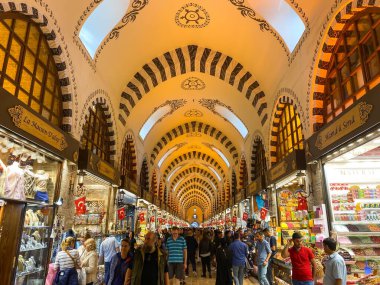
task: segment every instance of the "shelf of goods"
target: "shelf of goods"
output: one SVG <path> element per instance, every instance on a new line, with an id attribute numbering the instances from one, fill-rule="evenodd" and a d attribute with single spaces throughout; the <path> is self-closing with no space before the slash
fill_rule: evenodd
<path id="1" fill-rule="evenodd" d="M 275 278 L 277 284 L 288 285 L 292 284 L 291 279 L 292 266 L 290 262 L 290 259 L 286 259 L 284 260 L 279 257 L 273 259 L 273 268 L 274 280 Z"/>
<path id="2" fill-rule="evenodd" d="M 333 228 L 337 235 L 337 239 L 341 248 L 341 252 L 345 252 L 345 258 L 348 269 L 349 277 L 354 281 L 353 272 L 360 277 L 369 272 L 377 272 L 380 267 L 380 184 L 358 183 L 354 184 L 350 183 L 330 183 L 329 185 L 331 204 L 333 215 Z M 360 278 L 354 282 L 361 283 Z"/>

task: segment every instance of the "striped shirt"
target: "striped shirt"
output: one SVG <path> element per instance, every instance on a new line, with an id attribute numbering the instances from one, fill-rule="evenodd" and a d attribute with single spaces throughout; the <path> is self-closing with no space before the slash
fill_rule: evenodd
<path id="1" fill-rule="evenodd" d="M 54 268 L 56 269 L 63 270 L 72 268 L 76 268 L 75 267 L 74 263 L 71 257 L 64 251 L 60 251 L 57 255 L 55 261 Z M 70 249 L 72 250 L 68 250 L 68 251 L 75 261 L 76 261 L 77 265 L 80 265 L 80 260 L 78 251 L 75 249 Z"/>
<path id="2" fill-rule="evenodd" d="M 171 237 L 168 238 L 166 244 L 167 249 L 169 254 L 168 255 L 168 263 L 184 263 L 184 249 L 187 249 L 187 247 L 185 239 L 181 236 L 180 236 L 175 240 Z"/>

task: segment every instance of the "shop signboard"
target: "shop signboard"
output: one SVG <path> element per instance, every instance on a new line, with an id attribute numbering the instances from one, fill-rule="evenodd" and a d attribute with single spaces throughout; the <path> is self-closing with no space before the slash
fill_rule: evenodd
<path id="1" fill-rule="evenodd" d="M 380 124 L 380 102 L 379 97 L 380 89 L 380 85 L 378 85 L 367 93 L 367 94 L 357 101 L 344 112 L 321 128 L 320 130 L 309 138 L 306 144 L 306 159 L 309 161 L 321 157 L 350 140 L 370 129 L 375 127 Z"/>
<path id="2" fill-rule="evenodd" d="M 100 177 L 105 180 L 115 185 L 120 185 L 120 176 L 118 171 L 109 163 L 103 160 L 99 157 L 88 150 L 82 150 L 82 148 L 79 152 L 79 158 L 78 165 L 79 169 L 88 171 L 94 175 Z"/>
<path id="3" fill-rule="evenodd" d="M 242 190 L 237 190 L 237 193 L 235 195 L 235 203 L 239 203 L 243 198 L 244 200 L 244 189 L 240 189 Z"/>
<path id="4" fill-rule="evenodd" d="M 0 106 L 0 126 L 15 133 L 45 149 L 61 158 L 67 159 L 74 162 L 78 161 L 79 142 L 70 135 L 52 124 L 47 120 L 5 90 L 0 87 L 0 97 L 2 98 Z"/>
<path id="5" fill-rule="evenodd" d="M 260 176 L 257 178 L 252 182 L 248 185 L 247 192 L 247 197 L 253 196 L 258 194 L 264 187 L 262 182 L 263 178 L 264 177 Z"/>
<path id="6" fill-rule="evenodd" d="M 269 184 L 271 184 L 298 170 L 305 170 L 306 168 L 305 154 L 304 150 L 296 150 L 284 158 L 281 162 L 278 163 L 268 171 L 268 180 Z"/>
<path id="7" fill-rule="evenodd" d="M 143 196 L 144 196 L 143 198 L 150 203 L 153 203 L 153 200 L 152 193 L 151 193 L 148 191 L 144 191 Z"/>
<path id="8" fill-rule="evenodd" d="M 139 189 L 136 183 L 130 179 L 130 178 L 125 175 L 124 175 L 122 176 L 121 177 L 121 185 L 124 189 L 133 194 L 137 196 L 138 197 L 140 196 Z"/>

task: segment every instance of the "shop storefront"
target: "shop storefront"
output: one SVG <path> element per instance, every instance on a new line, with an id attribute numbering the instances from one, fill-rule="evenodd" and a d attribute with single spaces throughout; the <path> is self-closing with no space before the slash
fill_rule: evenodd
<path id="1" fill-rule="evenodd" d="M 317 206 L 308 205 L 309 188 L 307 188 L 305 155 L 304 151 L 296 150 L 286 157 L 280 162 L 270 169 L 268 173 L 268 182 L 271 187 L 274 201 L 276 201 L 277 215 L 277 234 L 278 248 L 282 248 L 292 236 L 293 233 L 297 231 L 303 235 L 305 245 L 309 247 L 315 247 L 316 243 L 321 248 L 323 239 L 328 236 L 328 230 L 326 210 L 324 204 Z M 277 255 L 273 262 L 275 280 L 280 284 L 291 284 L 290 278 L 291 276 L 291 265 L 282 259 L 280 255 Z M 318 259 L 322 250 L 316 249 L 315 253 Z"/>
<path id="2" fill-rule="evenodd" d="M 380 85 L 369 92 L 339 116 L 323 127 L 319 132 L 314 134 L 308 141 L 308 160 L 311 165 L 316 165 L 321 172 L 323 183 L 313 185 L 315 189 L 322 192 L 328 209 L 330 225 L 332 236 L 337 238 L 340 245 L 340 253 L 344 258 L 348 266 L 349 280 L 354 283 L 364 282 L 376 284 L 380 283 L 379 276 L 367 277 L 371 274 L 378 274 L 378 269 L 380 265 L 380 128 L 380 106 L 379 99 Z"/>
<path id="3" fill-rule="evenodd" d="M 118 187 L 120 184 L 118 171 L 112 165 L 86 150 L 81 149 L 79 155 L 78 187 L 75 196 L 75 205 L 76 213 L 74 219 L 74 229 L 78 237 L 84 237 L 88 232 L 94 238 L 99 246 L 105 233 L 115 233 L 116 223 L 117 206 L 115 204 Z"/>
<path id="4" fill-rule="evenodd" d="M 62 204 L 61 191 L 67 191 L 67 189 L 61 190 L 62 174 L 72 162 L 77 163 L 79 143 L 70 136 L 52 124 L 13 96 L 0 88 L 1 105 L 0 110 L 0 248 L 3 257 L 0 261 L 0 284 L 43 284 L 46 273 L 52 247 L 52 241 L 51 237 L 53 224 L 58 206 Z"/>

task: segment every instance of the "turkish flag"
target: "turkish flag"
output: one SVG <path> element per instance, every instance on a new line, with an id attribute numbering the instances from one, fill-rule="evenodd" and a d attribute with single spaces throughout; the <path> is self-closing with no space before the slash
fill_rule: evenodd
<path id="1" fill-rule="evenodd" d="M 124 218 L 126 217 L 125 208 L 123 207 L 117 210 L 118 218 L 120 220 L 126 219 Z"/>
<path id="2" fill-rule="evenodd" d="M 241 218 L 245 221 L 249 220 L 248 219 L 248 213 L 244 212 L 243 214 L 243 218 Z"/>
<path id="3" fill-rule="evenodd" d="M 155 217 L 153 216 L 150 217 L 150 222 L 153 223 L 155 222 Z"/>
<path id="4" fill-rule="evenodd" d="M 265 219 L 267 215 L 268 211 L 267 209 L 263 207 L 262 209 L 261 207 L 260 214 L 260 218 L 261 220 L 265 220 Z"/>
<path id="5" fill-rule="evenodd" d="M 80 198 L 75 200 L 76 214 L 78 215 L 85 214 L 86 212 L 86 197 L 84 196 Z"/>
<path id="6" fill-rule="evenodd" d="M 235 223 L 237 222 L 237 217 L 235 216 L 232 217 L 232 222 Z"/>
<path id="7" fill-rule="evenodd" d="M 144 213 L 140 213 L 139 216 L 139 218 L 140 222 L 144 222 L 145 220 L 145 214 Z"/>

